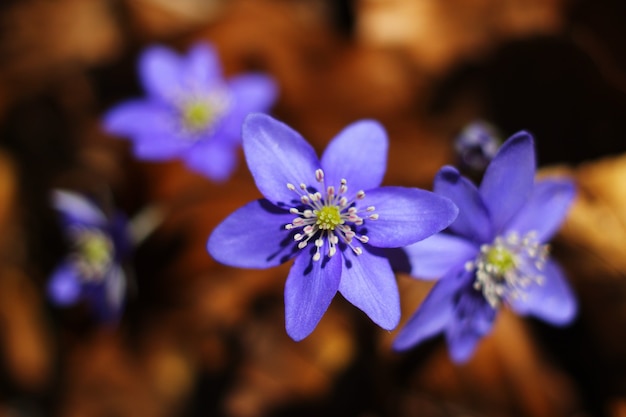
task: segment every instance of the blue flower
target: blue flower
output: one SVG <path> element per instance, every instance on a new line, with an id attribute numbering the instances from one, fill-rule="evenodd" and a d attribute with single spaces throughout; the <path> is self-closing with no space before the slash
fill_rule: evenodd
<path id="1" fill-rule="evenodd" d="M 385 172 L 388 141 L 384 130 L 378 122 L 365 120 L 350 124 L 332 140 L 320 160 L 309 143 L 288 126 L 266 115 L 252 114 L 245 121 L 243 127 L 243 147 L 247 162 L 257 186 L 265 198 L 254 201 L 237 210 L 216 227 L 208 240 L 207 249 L 216 260 L 231 266 L 250 268 L 267 268 L 281 264 L 296 257 L 285 284 L 286 330 L 294 340 L 301 340 L 312 332 L 338 291 L 351 303 L 362 310 L 376 323 L 387 330 L 397 326 L 400 316 L 398 288 L 389 262 L 384 256 L 384 248 L 401 247 L 425 238 L 447 227 L 455 218 L 458 210 L 448 199 L 420 189 L 396 187 L 380 187 Z"/>
<path id="2" fill-rule="evenodd" d="M 445 334 L 452 359 L 460 363 L 470 358 L 479 340 L 490 332 L 499 307 L 506 305 L 521 315 L 532 315 L 554 325 L 565 325 L 572 321 L 577 311 L 577 303 L 560 268 L 549 257 L 546 243 L 561 225 L 575 196 L 575 187 L 571 180 L 563 178 L 546 179 L 534 182 L 536 165 L 533 138 L 527 132 L 520 132 L 506 141 L 488 167 L 479 188 L 451 167 L 443 167 L 435 178 L 434 191 L 451 199 L 459 208 L 459 216 L 447 230 L 406 248 L 411 265 L 411 275 L 427 279 L 440 278 L 422 304 L 400 332 L 394 342 L 394 348 L 398 350 L 406 349 L 440 333 Z"/>
<path id="3" fill-rule="evenodd" d="M 219 59 L 213 48 L 206 44 L 197 44 L 191 48 L 187 56 L 180 56 L 163 46 L 153 46 L 143 51 L 139 63 L 139 72 L 147 97 L 123 102 L 112 109 L 104 116 L 104 126 L 109 133 L 129 138 L 133 141 L 134 153 L 140 159 L 156 161 L 182 157 L 190 168 L 216 181 L 226 180 L 236 167 L 241 125 L 246 115 L 251 112 L 267 110 L 273 103 L 277 94 L 275 82 L 268 76 L 257 74 L 242 74 L 226 80 L 222 78 Z"/>
<path id="4" fill-rule="evenodd" d="M 48 293 L 52 302 L 59 306 L 69 306 L 85 300 L 91 306 L 101 321 L 115 321 L 119 316 L 123 307 L 126 290 L 126 276 L 120 264 L 122 258 L 129 251 L 130 241 L 127 231 L 125 219 L 120 216 L 109 220 L 99 208 L 80 195 L 72 192 L 57 190 L 53 196 L 54 207 L 59 213 L 61 226 L 70 248 L 70 252 L 60 263 L 53 272 L 48 281 Z"/>

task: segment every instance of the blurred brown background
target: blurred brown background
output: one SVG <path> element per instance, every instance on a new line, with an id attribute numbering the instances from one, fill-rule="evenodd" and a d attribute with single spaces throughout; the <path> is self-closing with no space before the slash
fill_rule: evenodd
<path id="1" fill-rule="evenodd" d="M 626 154 L 626 2 L 615 0 L 1 0 L 0 13 L 0 416 L 82 416 L 367 417 L 522 416 L 541 417 L 626 416 Z M 580 195 L 552 251 L 566 269 L 580 300 L 580 316 L 573 326 L 561 330 L 502 311 L 494 330 L 467 365 L 452 365 L 442 339 L 435 339 L 406 354 L 391 353 L 392 333 L 382 331 L 338 295 L 313 335 L 297 344 L 285 335 L 282 292 L 289 265 L 265 271 L 238 270 L 216 264 L 203 249 L 211 229 L 234 209 L 259 195 L 243 162 L 231 181 L 219 186 L 187 170 L 181 162 L 149 163 L 133 160 L 127 142 L 104 135 L 98 117 L 114 103 L 142 94 L 134 67 L 137 55 L 147 44 L 162 43 L 182 51 L 199 39 L 215 43 L 228 74 L 257 69 L 274 75 L 282 92 L 272 114 L 301 131 L 319 151 L 344 125 L 363 117 L 377 118 L 387 127 L 391 143 L 386 183 L 429 188 L 440 165 L 454 162 L 453 139 L 466 124 L 478 118 L 490 121 L 507 136 L 523 128 L 535 133 L 540 166 L 575 177 Z M 136 251 L 130 263 L 135 272 L 124 317 L 118 327 L 97 326 L 83 307 L 57 309 L 45 300 L 45 279 L 65 250 L 47 199 L 53 187 L 66 187 L 103 197 L 131 216 L 152 205 L 165 208 L 165 220 Z M 412 313 L 431 285 L 398 275 L 405 317 Z"/>

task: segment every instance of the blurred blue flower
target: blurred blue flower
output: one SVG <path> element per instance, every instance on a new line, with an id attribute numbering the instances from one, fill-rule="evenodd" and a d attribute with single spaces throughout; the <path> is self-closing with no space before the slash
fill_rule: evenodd
<path id="1" fill-rule="evenodd" d="M 88 302 L 101 321 L 110 322 L 118 319 L 123 308 L 126 290 L 126 276 L 120 264 L 121 260 L 129 252 L 130 240 L 127 231 L 125 218 L 119 216 L 109 220 L 100 209 L 82 195 L 68 191 L 56 190 L 53 195 L 53 204 L 60 217 L 60 224 L 70 247 L 69 254 L 63 259 L 50 276 L 48 283 L 48 293 L 52 302 L 59 306 L 70 306 L 82 301 Z"/>
<path id="2" fill-rule="evenodd" d="M 456 138 L 454 146 L 460 161 L 460 165 L 462 168 L 480 172 L 485 169 L 496 154 L 500 146 L 501 142 L 499 135 L 491 124 L 478 120 L 467 125 Z"/>
<path id="3" fill-rule="evenodd" d="M 296 257 L 285 285 L 286 330 L 294 340 L 301 340 L 312 332 L 332 301 L 337 291 L 384 329 L 396 328 L 400 318 L 399 297 L 395 277 L 382 248 L 401 247 L 425 238 L 447 227 L 455 218 L 458 210 L 449 199 L 424 190 L 399 187 L 380 187 L 386 168 L 388 141 L 383 127 L 375 121 L 364 120 L 349 125 L 332 140 L 320 160 L 311 146 L 302 136 L 288 126 L 266 115 L 252 114 L 245 120 L 243 128 L 243 147 L 247 162 L 257 186 L 265 198 L 254 201 L 237 210 L 216 227 L 208 240 L 207 251 L 218 261 L 231 266 L 251 268 L 269 268 Z"/>
<path id="4" fill-rule="evenodd" d="M 275 82 L 269 76 L 258 74 L 242 74 L 225 80 L 222 76 L 219 59 L 214 49 L 207 44 L 200 43 L 192 47 L 186 56 L 181 56 L 163 46 L 154 46 L 146 49 L 139 59 L 139 75 L 148 97 L 142 99 L 136 99 L 124 102 L 111 109 L 104 117 L 104 127 L 109 133 L 129 138 L 133 141 L 134 153 L 140 159 L 156 161 L 182 157 L 190 168 L 216 181 L 226 180 L 237 166 L 237 152 L 240 141 L 242 123 L 247 113 L 268 110 L 274 103 L 277 93 Z"/>
<path id="5" fill-rule="evenodd" d="M 440 333 L 445 333 L 452 359 L 456 362 L 464 362 L 470 358 L 479 340 L 491 330 L 498 309 L 505 304 L 521 315 L 532 315 L 554 325 L 565 325 L 572 321 L 577 311 L 577 302 L 557 264 L 549 259 L 547 242 L 561 225 L 575 196 L 575 187 L 572 181 L 563 178 L 546 179 L 534 182 L 536 165 L 533 139 L 527 132 L 520 132 L 505 142 L 487 169 L 479 189 L 452 167 L 443 167 L 435 178 L 434 191 L 451 199 L 459 208 L 459 215 L 446 232 L 441 233 L 405 248 L 412 266 L 411 275 L 426 279 L 440 278 L 422 304 L 400 332 L 393 345 L 396 350 L 406 349 Z"/>

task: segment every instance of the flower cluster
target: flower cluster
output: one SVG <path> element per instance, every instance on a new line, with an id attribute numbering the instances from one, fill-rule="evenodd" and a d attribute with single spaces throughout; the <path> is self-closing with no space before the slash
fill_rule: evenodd
<path id="1" fill-rule="evenodd" d="M 557 326 L 571 322 L 577 311 L 577 303 L 559 267 L 549 257 L 549 240 L 562 223 L 575 196 L 574 183 L 565 179 L 535 180 L 536 165 L 533 138 L 522 131 L 501 145 L 492 128 L 484 123 L 473 123 L 461 133 L 455 144 L 463 168 L 485 174 L 479 188 L 452 166 L 443 167 L 436 176 L 433 192 L 413 188 L 381 186 L 386 167 L 388 141 L 384 128 L 374 120 L 361 120 L 349 125 L 332 139 L 321 157 L 297 131 L 264 113 L 276 99 L 276 85 L 269 76 L 248 73 L 223 80 L 217 55 L 209 45 L 197 44 L 184 57 L 160 46 L 148 48 L 140 58 L 139 73 L 148 97 L 123 103 L 108 111 L 103 123 L 109 132 L 131 138 L 137 158 L 159 160 L 182 157 L 189 167 L 216 181 L 227 180 L 236 165 L 236 147 L 242 142 L 247 164 L 263 197 L 238 209 L 219 224 L 208 238 L 207 251 L 220 263 L 243 268 L 270 268 L 294 259 L 284 290 L 286 331 L 295 341 L 305 338 L 315 329 L 337 292 L 386 330 L 394 329 L 400 321 L 400 300 L 387 249 L 403 247 L 411 264 L 413 277 L 438 280 L 428 297 L 398 335 L 393 347 L 402 351 L 438 334 L 445 333 L 453 360 L 462 362 L 470 358 L 480 338 L 490 332 L 498 310 L 505 305 L 522 315 L 533 315 Z M 58 269 L 49 283 L 53 299 L 63 305 L 74 301 L 94 283 L 111 293 L 108 306 L 120 304 L 123 275 L 116 263 L 116 244 L 106 232 L 104 216 L 69 193 L 57 193 L 57 208 L 66 213 L 69 237 L 76 250 Z"/>
<path id="2" fill-rule="evenodd" d="M 563 325 L 572 321 L 577 311 L 577 303 L 558 265 L 548 258 L 547 242 L 561 225 L 575 196 L 575 185 L 568 179 L 546 179 L 535 182 L 535 159 L 533 139 L 527 132 L 520 132 L 506 141 L 487 168 L 479 189 L 452 167 L 443 167 L 435 178 L 434 191 L 451 199 L 460 209 L 459 215 L 447 231 L 433 236 L 406 248 L 412 267 L 411 274 L 416 277 L 428 279 L 441 277 L 418 310 L 399 333 L 394 345 L 397 350 L 406 349 L 440 333 L 445 334 L 453 361 L 464 362 L 470 358 L 480 338 L 490 332 L 498 309 L 505 304 L 521 315 L 532 315 L 555 325 Z"/>
<path id="3" fill-rule="evenodd" d="M 108 219 L 100 209 L 87 199 L 73 192 L 56 190 L 53 195 L 53 206 L 59 214 L 60 224 L 70 248 L 69 254 L 57 266 L 48 281 L 48 293 L 52 302 L 59 306 L 69 306 L 85 300 L 90 305 L 100 320 L 106 322 L 115 321 L 119 316 L 123 308 L 127 283 L 126 276 L 121 265 L 122 259 L 129 250 L 130 242 L 124 217 L 118 216 Z"/>
<path id="4" fill-rule="evenodd" d="M 266 111 L 274 103 L 277 91 L 275 83 L 269 76 L 258 74 L 241 74 L 225 80 L 221 74 L 220 62 L 213 48 L 206 44 L 197 44 L 191 48 L 186 56 L 180 56 L 166 47 L 154 46 L 144 50 L 139 62 L 139 74 L 148 97 L 123 102 L 111 109 L 104 117 L 104 127 L 109 133 L 132 139 L 135 155 L 140 159 L 157 161 L 181 157 L 191 169 L 199 172 L 216 181 L 224 181 L 231 175 L 236 166 L 241 126 L 245 116 L 252 111 Z"/>

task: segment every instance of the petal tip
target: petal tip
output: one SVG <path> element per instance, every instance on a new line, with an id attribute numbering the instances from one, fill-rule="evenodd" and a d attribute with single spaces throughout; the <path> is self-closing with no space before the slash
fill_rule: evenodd
<path id="1" fill-rule="evenodd" d="M 292 329 L 286 328 L 287 333 L 290 338 L 295 342 L 299 342 L 305 339 L 311 332 L 301 332 L 297 329 Z"/>
<path id="2" fill-rule="evenodd" d="M 441 168 L 436 175 L 435 182 L 439 181 L 443 181 L 454 184 L 460 180 L 461 176 L 460 172 L 454 167 L 449 165 L 446 165 Z"/>

